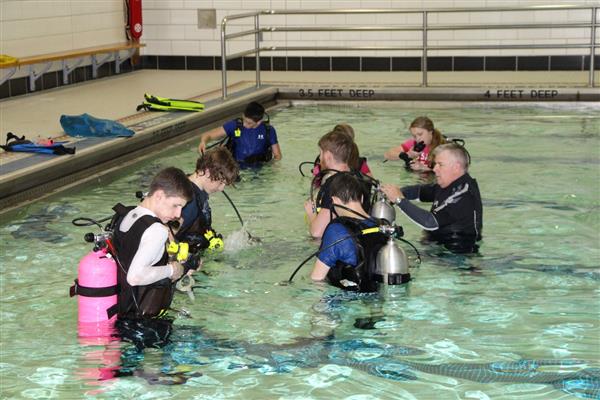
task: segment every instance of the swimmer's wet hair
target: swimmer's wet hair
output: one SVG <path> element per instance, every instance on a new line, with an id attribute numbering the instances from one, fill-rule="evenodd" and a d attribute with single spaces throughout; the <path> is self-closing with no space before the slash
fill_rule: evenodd
<path id="1" fill-rule="evenodd" d="M 356 201 L 361 202 L 364 194 L 364 183 L 356 176 L 347 172 L 339 172 L 329 178 L 331 181 L 329 184 L 329 195 L 338 197 L 343 203 L 347 203 L 351 201 Z"/>
<path id="2" fill-rule="evenodd" d="M 206 151 L 201 157 L 197 159 L 195 172 L 202 174 L 207 170 L 212 181 L 220 181 L 225 182 L 226 185 L 231 185 L 237 180 L 239 172 L 239 167 L 228 148 L 221 146 L 216 146 L 211 149 Z"/>
<path id="3" fill-rule="evenodd" d="M 319 147 L 324 151 L 330 151 L 334 158 L 338 162 L 342 162 L 355 169 L 358 165 L 359 159 L 359 155 L 358 148 L 352 137 L 349 134 L 339 130 L 334 130 L 321 137 L 318 143 Z"/>
<path id="4" fill-rule="evenodd" d="M 169 167 L 159 172 L 153 179 L 150 185 L 148 196 L 152 196 L 157 190 L 162 190 L 167 197 L 180 197 L 190 201 L 193 197 L 193 191 L 192 184 L 185 173 L 180 169 L 173 167 Z"/>
<path id="5" fill-rule="evenodd" d="M 260 103 L 256 102 L 250 102 L 246 107 L 244 111 L 244 116 L 251 119 L 256 122 L 257 122 L 263 119 L 265 113 L 265 109 L 264 108 Z"/>

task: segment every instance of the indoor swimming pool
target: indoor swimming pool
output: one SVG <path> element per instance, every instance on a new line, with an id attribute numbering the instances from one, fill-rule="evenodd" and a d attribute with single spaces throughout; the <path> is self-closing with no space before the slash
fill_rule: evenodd
<path id="1" fill-rule="evenodd" d="M 77 338 L 77 300 L 67 294 L 77 272 L 77 261 L 92 248 L 82 237 L 95 229 L 71 225 L 75 217 L 103 218 L 109 216 L 114 203 L 136 204 L 135 191 L 146 189 L 154 174 L 168 165 L 192 172 L 197 156 L 197 140 L 166 150 L 157 158 L 24 207 L 1 219 L 0 397 L 35 399 L 134 399 L 547 399 L 600 398 L 600 150 L 600 106 L 596 104 L 546 104 L 432 103 L 302 103 L 282 104 L 270 112 L 282 148 L 283 160 L 256 170 L 245 170 L 235 188 L 226 189 L 258 244 L 245 242 L 236 213 L 222 194 L 211 195 L 214 228 L 226 237 L 227 251 L 207 257 L 195 280 L 194 297 L 178 292 L 173 305 L 177 316 L 170 342 L 161 348 L 149 348 L 138 354 L 130 344 L 112 340 L 84 341 Z M 419 115 L 428 115 L 445 136 L 464 139 L 472 157 L 471 174 L 478 181 L 483 201 L 483 239 L 478 256 L 456 256 L 420 241 L 421 231 L 397 210 L 397 222 L 421 253 L 422 263 L 417 265 L 413 250 L 401 243 L 412 261 L 412 282 L 381 294 L 355 295 L 312 283 L 308 277 L 313 261 L 309 262 L 289 285 L 286 281 L 295 268 L 319 246 L 309 238 L 302 205 L 309 195 L 310 179 L 299 174 L 298 165 L 318 155 L 317 140 L 340 121 L 353 125 L 361 154 L 367 157 L 375 179 L 404 186 L 432 178 L 405 171 L 401 162 L 383 162 L 384 151 L 408 138 L 408 124 Z"/>

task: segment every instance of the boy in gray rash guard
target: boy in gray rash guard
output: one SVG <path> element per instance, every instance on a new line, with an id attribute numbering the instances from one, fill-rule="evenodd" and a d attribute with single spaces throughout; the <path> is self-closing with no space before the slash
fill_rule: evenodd
<path id="1" fill-rule="evenodd" d="M 433 170 L 436 176 L 437 183 L 411 186 L 401 188 L 388 184 L 382 185 L 382 189 L 388 199 L 392 201 L 415 223 L 425 229 L 428 239 L 438 242 L 450 250 L 457 253 L 466 253 L 477 252 L 479 247 L 477 243 L 481 239 L 482 223 L 482 204 L 478 184 L 468 173 L 469 155 L 463 147 L 455 143 L 440 145 L 434 152 L 435 161 Z M 433 202 L 430 211 L 423 210 L 409 200 L 417 200 L 425 202 Z"/>

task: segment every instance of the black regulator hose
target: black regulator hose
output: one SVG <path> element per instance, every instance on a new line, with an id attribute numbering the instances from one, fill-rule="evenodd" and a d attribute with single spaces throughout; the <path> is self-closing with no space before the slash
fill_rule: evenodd
<path id="1" fill-rule="evenodd" d="M 240 214 L 237 208 L 231 199 L 225 191 L 223 190 L 222 192 L 223 194 L 229 202 L 234 210 L 242 226 L 243 227 L 244 227 L 244 223 Z"/>
<path id="2" fill-rule="evenodd" d="M 420 254 L 417 248 L 409 241 L 405 239 L 401 238 L 396 238 L 399 240 L 411 246 L 414 250 L 416 254 L 418 263 L 419 265 L 422 262 Z"/>
<path id="3" fill-rule="evenodd" d="M 72 220 L 72 224 L 79 227 L 96 225 L 101 228 L 103 228 L 103 226 L 99 223 L 105 222 L 111 219 L 113 217 L 111 216 L 107 217 L 100 220 L 95 220 L 91 218 L 83 217 L 79 217 Z"/>
<path id="4" fill-rule="evenodd" d="M 242 226 L 247 234 L 249 239 L 250 239 L 260 243 L 261 239 L 253 236 L 246 230 L 244 222 L 237 208 L 230 197 L 229 197 L 227 193 L 223 190 L 222 192 L 223 194 L 229 202 L 234 210 Z"/>
<path id="5" fill-rule="evenodd" d="M 300 173 L 303 177 L 307 177 L 308 176 L 304 174 L 302 170 L 302 167 L 305 165 L 310 164 L 314 166 L 316 164 L 312 161 L 303 161 L 305 162 L 301 162 L 298 166 L 298 169 Z"/>
<path id="6" fill-rule="evenodd" d="M 229 138 L 230 137 L 226 136 L 225 137 L 205 147 L 207 148 L 204 149 L 208 150 L 212 148 L 220 145 L 225 144 L 225 143 Z"/>

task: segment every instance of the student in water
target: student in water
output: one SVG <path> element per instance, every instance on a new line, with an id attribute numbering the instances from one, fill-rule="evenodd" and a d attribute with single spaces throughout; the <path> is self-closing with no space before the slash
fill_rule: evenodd
<path id="1" fill-rule="evenodd" d="M 408 168 L 414 171 L 433 171 L 430 166 L 433 150 L 438 146 L 446 142 L 444 137 L 439 130 L 435 128 L 432 120 L 425 116 L 421 116 L 412 121 L 409 128 L 412 138 L 397 146 L 391 148 L 385 152 L 384 157 L 387 160 L 404 160 Z"/>
<path id="2" fill-rule="evenodd" d="M 233 184 L 237 179 L 239 171 L 238 165 L 231 154 L 226 148 L 219 146 L 206 151 L 197 161 L 195 171 L 187 177 L 193 185 L 193 199 L 186 204 L 181 213 L 181 225 L 176 234 L 177 240 L 196 245 L 201 249 L 223 249 L 223 244 L 222 236 L 215 231 L 212 226 L 212 214 L 209 202 L 209 196 L 214 193 L 222 192 L 226 186 Z"/>
<path id="3" fill-rule="evenodd" d="M 359 171 L 362 175 L 372 176 L 371 171 L 367 163 L 367 158 L 358 156 L 358 165 L 352 166 L 355 170 Z M 355 134 L 354 130 L 350 124 L 344 123 L 340 123 L 334 127 L 333 131 L 337 131 L 345 133 L 351 137 L 354 142 L 355 139 Z M 318 177 L 321 171 L 320 155 L 316 157 L 312 171 L 313 176 Z M 315 187 L 319 187 L 321 183 L 319 178 L 314 180 Z"/>
<path id="4" fill-rule="evenodd" d="M 201 135 L 200 142 L 198 149 L 201 154 L 205 151 L 207 143 L 213 140 L 229 138 L 226 146 L 230 149 L 236 161 L 243 166 L 250 166 L 274 160 L 280 160 L 282 156 L 281 150 L 277 138 L 277 134 L 275 128 L 270 124 L 264 108 L 262 105 L 256 102 L 252 102 L 247 105 L 241 118 L 228 121 L 222 126 L 209 131 Z"/>

